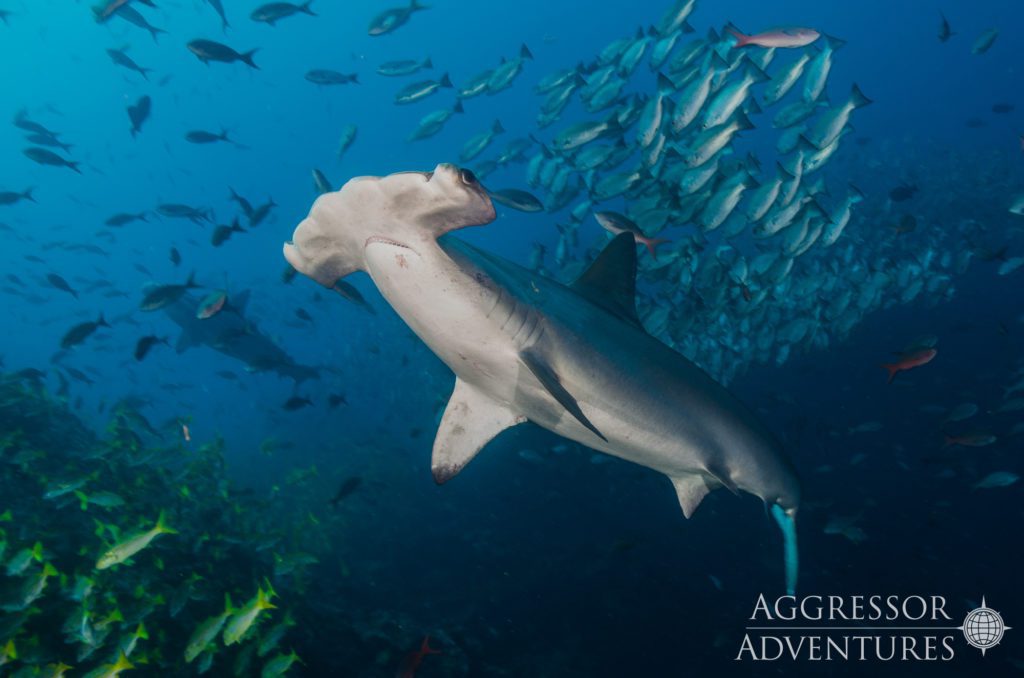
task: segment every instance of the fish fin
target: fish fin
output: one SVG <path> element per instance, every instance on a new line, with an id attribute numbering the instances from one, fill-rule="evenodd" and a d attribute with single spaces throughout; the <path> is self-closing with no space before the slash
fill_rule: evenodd
<path id="1" fill-rule="evenodd" d="M 734 119 L 738 126 L 738 131 L 756 129 L 753 124 L 742 110 L 740 110 L 735 113 Z"/>
<path id="2" fill-rule="evenodd" d="M 685 518 L 690 519 L 704 498 L 712 489 L 701 474 L 685 474 L 675 477 L 669 477 L 676 490 L 677 496 Z"/>
<path id="3" fill-rule="evenodd" d="M 734 495 L 739 496 L 739 490 L 735 483 L 721 467 L 712 467 L 704 469 L 711 477 L 711 481 L 710 486 L 713 488 L 719 486 L 724 487 L 731 491 Z"/>
<path id="4" fill-rule="evenodd" d="M 558 377 L 545 360 L 529 349 L 520 353 L 520 358 L 524 364 L 548 392 L 557 401 L 584 426 L 607 443 L 607 438 L 592 424 L 582 411 L 577 401 L 564 387 Z"/>
<path id="5" fill-rule="evenodd" d="M 637 267 L 635 236 L 628 231 L 614 237 L 610 242 L 578 279 L 570 285 L 573 290 L 590 301 L 615 315 L 642 328 L 636 309 L 635 300 L 635 283 Z"/>
<path id="6" fill-rule="evenodd" d="M 158 516 L 157 522 L 154 528 L 158 533 L 165 534 L 178 534 L 177 530 L 170 527 L 166 524 L 166 515 L 164 511 L 161 511 Z"/>
<path id="7" fill-rule="evenodd" d="M 479 452 L 484 446 L 505 429 L 526 421 L 526 417 L 516 413 L 506 406 L 488 397 L 463 380 L 456 378 L 454 389 L 442 417 L 433 445 L 431 468 L 435 482 L 443 484 L 459 473 Z"/>
<path id="8" fill-rule="evenodd" d="M 723 30 L 732 35 L 736 40 L 735 47 L 741 47 L 746 45 L 750 41 L 751 37 L 743 33 L 733 24 L 730 21 Z M 715 42 L 718 39 L 716 34 Z"/>
<path id="9" fill-rule="evenodd" d="M 858 85 L 854 83 L 851 88 L 851 94 L 850 99 L 854 106 L 854 108 L 859 108 L 873 103 L 873 101 L 863 94 Z"/>
<path id="10" fill-rule="evenodd" d="M 254 55 L 260 48 L 255 48 L 239 55 L 239 59 L 244 63 L 254 69 L 259 70 L 259 66 L 255 63 L 253 59 Z"/>
<path id="11" fill-rule="evenodd" d="M 828 48 L 832 50 L 833 52 L 843 47 L 846 43 L 846 41 L 826 34 L 821 34 Z"/>

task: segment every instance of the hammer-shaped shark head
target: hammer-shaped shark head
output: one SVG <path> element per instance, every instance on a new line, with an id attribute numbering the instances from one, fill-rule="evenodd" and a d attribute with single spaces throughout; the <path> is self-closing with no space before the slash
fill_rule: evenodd
<path id="1" fill-rule="evenodd" d="M 308 215 L 297 227 L 290 243 L 284 244 L 284 256 L 295 269 L 329 288 L 341 278 L 357 270 L 364 270 L 364 249 L 369 241 L 383 241 L 415 249 L 418 243 L 434 240 L 445 233 L 461 228 L 489 223 L 495 218 L 495 210 L 484 188 L 470 171 L 447 164 L 440 164 L 431 172 L 403 172 L 381 177 L 357 177 L 346 183 L 339 191 L 325 194 L 317 199 Z"/>

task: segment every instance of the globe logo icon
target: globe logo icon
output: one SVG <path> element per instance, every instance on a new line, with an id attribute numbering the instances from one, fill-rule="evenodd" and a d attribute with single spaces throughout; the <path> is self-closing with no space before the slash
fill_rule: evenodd
<path id="1" fill-rule="evenodd" d="M 1010 627 L 1005 626 L 1003 619 L 999 613 L 987 607 L 986 601 L 983 596 L 981 607 L 975 609 L 968 613 L 961 628 L 967 643 L 981 650 L 984 656 L 986 650 L 998 645 L 1004 634 Z"/>

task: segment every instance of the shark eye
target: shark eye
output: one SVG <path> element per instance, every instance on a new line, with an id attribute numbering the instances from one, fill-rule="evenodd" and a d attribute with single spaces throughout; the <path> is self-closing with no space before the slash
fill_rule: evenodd
<path id="1" fill-rule="evenodd" d="M 460 169 L 460 177 L 463 183 L 470 185 L 474 185 L 477 181 L 477 180 L 473 172 L 467 169 Z"/>

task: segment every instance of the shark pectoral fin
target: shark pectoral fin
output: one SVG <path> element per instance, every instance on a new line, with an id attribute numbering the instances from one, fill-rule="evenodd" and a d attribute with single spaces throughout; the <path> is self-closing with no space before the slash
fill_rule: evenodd
<path id="1" fill-rule="evenodd" d="M 442 484 L 460 472 L 488 442 L 505 429 L 526 421 L 526 417 L 495 401 L 457 377 L 452 395 L 447 405 L 434 441 L 432 456 L 432 472 L 436 483 Z"/>
<path id="2" fill-rule="evenodd" d="M 633 233 L 625 232 L 614 237 L 582 275 L 570 285 L 573 290 L 591 302 L 618 317 L 642 328 L 636 309 L 635 294 L 635 282 L 637 270 L 636 245 Z"/>
<path id="3" fill-rule="evenodd" d="M 519 354 L 522 362 L 539 381 L 549 394 L 582 424 L 605 442 L 607 442 L 607 438 L 592 424 L 582 411 L 576 399 L 564 388 L 558 377 L 546 362 L 531 351 L 524 351 Z"/>
<path id="4" fill-rule="evenodd" d="M 703 499 L 711 489 L 702 475 L 698 474 L 688 474 L 670 478 L 676 490 L 679 501 L 684 514 L 687 519 L 691 517 Z"/>

